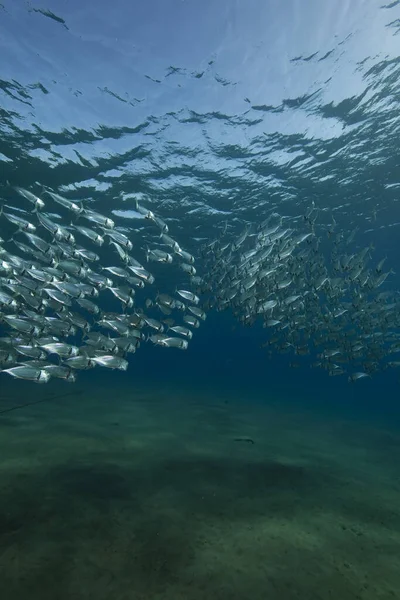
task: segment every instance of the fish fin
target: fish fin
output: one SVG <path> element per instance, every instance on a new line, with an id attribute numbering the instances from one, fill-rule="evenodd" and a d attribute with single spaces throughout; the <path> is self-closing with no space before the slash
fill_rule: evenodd
<path id="1" fill-rule="evenodd" d="M 47 188 L 43 183 L 41 187 L 42 188 L 41 190 L 41 194 L 48 193 L 46 194 L 50 195 L 48 191 L 47 192 Z"/>

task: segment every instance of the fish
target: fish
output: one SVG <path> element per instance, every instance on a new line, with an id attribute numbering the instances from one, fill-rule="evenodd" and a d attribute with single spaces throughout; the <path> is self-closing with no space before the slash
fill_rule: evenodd
<path id="1" fill-rule="evenodd" d="M 41 368 L 43 370 L 51 376 L 49 377 L 61 379 L 70 383 L 76 383 L 76 376 L 72 369 L 66 366 L 62 365 L 51 364 L 51 365 L 48 364 Z"/>
<path id="2" fill-rule="evenodd" d="M 351 382 L 353 383 L 358 380 L 366 377 L 370 377 L 371 376 L 367 373 L 363 372 L 354 372 L 356 373 L 352 373 L 348 378 L 349 382 Z"/>
<path id="3" fill-rule="evenodd" d="M 41 348 L 34 345 L 19 344 L 14 347 L 17 353 L 37 360 L 41 360 L 47 357 L 46 353 L 41 350 Z"/>
<path id="4" fill-rule="evenodd" d="M 153 212 L 140 204 L 139 203 L 137 199 L 135 199 L 135 207 L 137 212 L 142 215 L 147 219 L 151 220 L 155 218 L 155 216 Z"/>
<path id="5" fill-rule="evenodd" d="M 152 328 L 159 332 L 163 332 L 164 331 L 164 327 L 163 324 L 155 319 L 147 317 L 144 317 L 144 319 L 147 325 Z"/>
<path id="6" fill-rule="evenodd" d="M 166 347 L 172 347 L 180 349 L 185 350 L 188 348 L 188 341 L 184 339 L 176 337 L 165 337 L 163 340 L 162 345 Z"/>
<path id="7" fill-rule="evenodd" d="M 151 219 L 154 223 L 158 226 L 162 233 L 166 234 L 169 230 L 168 225 L 160 218 L 154 215 L 153 216 Z"/>
<path id="8" fill-rule="evenodd" d="M 149 340 L 153 342 L 153 344 L 165 347 L 171 347 L 178 348 L 184 350 L 188 349 L 188 341 L 184 339 L 175 337 L 171 337 L 165 334 L 160 333 L 149 337 Z"/>
<path id="9" fill-rule="evenodd" d="M 201 309 L 195 306 L 187 306 L 188 310 L 199 319 L 200 319 L 205 322 L 207 314 Z"/>
<path id="10" fill-rule="evenodd" d="M 76 301 L 79 306 L 90 313 L 94 315 L 98 315 L 101 311 L 98 305 L 86 298 L 77 298 Z"/>
<path id="11" fill-rule="evenodd" d="M 122 287 L 119 287 L 111 287 L 107 288 L 113 293 L 113 295 L 117 298 L 122 302 L 123 306 L 129 308 L 133 307 L 134 303 L 133 295 L 135 293 L 133 289 L 126 286 Z"/>
<path id="12" fill-rule="evenodd" d="M 64 360 L 63 364 L 71 368 L 81 370 L 85 370 L 96 367 L 96 363 L 90 358 L 84 355 L 77 355 L 79 356 L 74 356 Z"/>
<path id="13" fill-rule="evenodd" d="M 351 247 L 357 235 L 357 229 L 348 234 L 335 232 L 335 227 L 318 228 L 318 210 L 312 203 L 303 216 L 283 217 L 274 211 L 256 228 L 249 222 L 229 244 L 224 236 L 205 242 L 199 251 L 203 259 L 201 282 L 196 285 L 201 294 L 203 305 L 220 311 L 228 309 L 243 326 L 252 326 L 259 322 L 269 337 L 262 346 L 269 349 L 269 357 L 273 352 L 309 356 L 313 368 L 322 368 L 330 375 L 346 375 L 350 383 L 391 366 L 387 358 L 392 351 L 390 338 L 400 324 L 400 298 L 396 290 L 386 292 L 380 297 L 380 286 L 387 286 L 393 270 L 382 271 L 386 258 L 373 267 L 374 248 L 370 245 L 354 251 Z M 321 251 L 320 242 L 324 236 L 325 248 Z M 303 221 L 310 231 L 301 231 Z M 183 321 L 189 321 L 186 314 Z"/>
<path id="14" fill-rule="evenodd" d="M 31 192 L 30 191 L 18 186 L 15 186 L 15 190 L 22 196 L 34 205 L 34 208 L 36 211 L 41 210 L 45 207 L 45 205 L 44 201 Z"/>
<path id="15" fill-rule="evenodd" d="M 4 369 L 0 372 L 9 374 L 15 378 L 27 380 L 32 381 L 38 383 L 47 383 L 50 379 L 50 374 L 44 370 L 32 367 L 25 365 L 19 365 L 8 369 Z"/>
<path id="16" fill-rule="evenodd" d="M 42 345 L 40 346 L 49 354 L 56 354 L 61 357 L 69 357 L 78 356 L 79 352 L 79 347 L 60 342 L 54 342 Z"/>
<path id="17" fill-rule="evenodd" d="M 18 230 L 23 231 L 27 231 L 30 233 L 35 233 L 37 227 L 29 221 L 17 215 L 4 211 L 3 206 L 0 209 L 0 216 L 4 216 L 9 222 L 18 227 Z"/>
<path id="18" fill-rule="evenodd" d="M 173 256 L 167 252 L 157 249 L 151 249 L 147 248 L 146 257 L 147 262 L 151 261 L 158 262 L 169 263 L 169 264 L 173 262 Z"/>
<path id="19" fill-rule="evenodd" d="M 181 263 L 179 266 L 180 266 L 181 270 L 182 270 L 192 276 L 195 276 L 197 272 L 195 268 L 192 264 Z M 171 261 L 168 262 L 172 262 L 172 259 Z"/>
<path id="20" fill-rule="evenodd" d="M 164 244 L 172 248 L 173 251 L 177 253 L 181 252 L 181 249 L 178 243 L 173 239 L 165 233 L 161 233 L 160 237 Z"/>
<path id="21" fill-rule="evenodd" d="M 175 253 L 179 256 L 187 263 L 190 265 L 194 264 L 195 261 L 195 257 L 180 247 L 179 248 L 174 248 Z"/>
<path id="22" fill-rule="evenodd" d="M 140 232 L 144 240 L 138 245 L 138 257 L 133 255 L 134 244 L 109 215 L 86 208 L 84 199 L 78 203 L 45 186 L 46 204 L 32 192 L 24 188 L 15 188 L 16 192 L 32 203 L 34 208 L 32 214 L 21 211 L 18 198 L 15 205 L 19 212 L 14 214 L 12 203 L 4 210 L 0 224 L 0 231 L 5 222 L 16 228 L 12 237 L 2 236 L 0 248 L 0 328 L 3 335 L 0 341 L 0 369 L 17 378 L 44 383 L 53 378 L 75 383 L 78 371 L 102 367 L 125 371 L 129 365 L 128 356 L 138 351 L 142 340 L 153 338 L 151 331 L 156 331 L 158 346 L 186 349 L 194 333 L 185 325 L 185 314 L 181 326 L 177 318 L 178 314 L 185 311 L 187 301 L 194 309 L 200 301 L 199 296 L 190 290 L 191 280 L 187 278 L 185 303 L 174 297 L 174 286 L 171 281 L 169 292 L 153 288 L 152 294 L 140 295 L 144 289 L 150 290 L 155 281 L 155 275 L 143 266 L 143 260 L 151 256 L 159 269 L 168 269 L 173 259 L 172 253 L 161 251 L 152 231 L 155 225 L 160 232 L 161 240 L 177 256 L 184 251 L 176 238 L 168 235 L 168 227 L 163 218 L 151 211 L 143 209 L 148 227 Z M 107 312 L 106 292 L 114 295 L 122 305 L 116 312 Z M 109 240 L 113 253 L 104 255 L 94 251 L 91 246 L 103 246 L 105 239 Z M 172 315 L 164 325 L 157 313 Z M 180 338 L 163 333 L 166 327 L 174 327 L 168 331 L 178 333 Z M 184 256 L 188 264 L 195 261 L 187 252 Z M 85 219 L 91 223 L 91 227 L 86 227 L 80 223 Z M 198 319 L 193 320 L 193 328 L 199 327 Z M 57 365 L 50 361 L 55 355 L 58 361 Z M 168 284 L 169 277 L 160 279 Z M 108 336 L 101 332 L 108 329 Z"/>
<path id="23" fill-rule="evenodd" d="M 2 320 L 8 324 L 12 328 L 24 334 L 31 336 L 35 336 L 41 333 L 42 328 L 33 321 L 23 317 L 24 316 L 8 315 L 3 315 Z"/>
<path id="24" fill-rule="evenodd" d="M 48 255 L 50 258 L 56 254 L 55 250 L 52 246 L 37 235 L 29 232 L 25 230 L 24 233 L 30 243 L 38 250 L 44 255 Z"/>
<path id="25" fill-rule="evenodd" d="M 195 328 L 199 328 L 200 326 L 200 322 L 198 319 L 191 315 L 184 315 L 183 317 L 183 321 L 187 324 Z"/>
<path id="26" fill-rule="evenodd" d="M 77 231 L 82 235 L 86 237 L 94 243 L 99 246 L 102 246 L 104 243 L 104 237 L 94 230 L 86 227 L 82 226 L 75 225 L 74 227 L 76 231 Z"/>
<path id="27" fill-rule="evenodd" d="M 126 279 L 130 277 L 130 276 L 127 270 L 123 268 L 115 266 L 116 267 L 112 266 L 108 267 L 103 267 L 103 271 L 105 270 L 118 277 L 121 277 Z"/>
<path id="28" fill-rule="evenodd" d="M 127 360 L 121 357 L 113 355 L 107 355 L 103 356 L 96 356 L 92 358 L 93 362 L 107 368 L 114 369 L 123 370 L 127 370 L 128 364 Z"/>
<path id="29" fill-rule="evenodd" d="M 128 269 L 138 277 L 150 285 L 154 283 L 155 279 L 153 275 L 148 271 L 142 267 L 133 265 L 128 265 Z"/>
<path id="30" fill-rule="evenodd" d="M 198 305 L 200 300 L 198 296 L 192 292 L 187 290 L 177 290 L 177 293 L 183 298 L 193 303 L 194 304 Z"/>
<path id="31" fill-rule="evenodd" d="M 126 235 L 121 232 L 117 230 L 103 227 L 102 229 L 104 236 L 108 236 L 111 240 L 119 244 L 124 248 L 130 251 L 133 249 L 133 245 Z"/>
<path id="32" fill-rule="evenodd" d="M 43 291 L 51 298 L 62 305 L 65 306 L 71 307 L 72 305 L 72 301 L 68 295 L 59 290 L 51 288 L 43 288 Z"/>
<path id="33" fill-rule="evenodd" d="M 92 210 L 87 209 L 83 209 L 80 214 L 82 218 L 86 219 L 93 223 L 97 224 L 109 230 L 113 229 L 115 227 L 115 223 L 112 219 L 97 212 Z"/>
<path id="34" fill-rule="evenodd" d="M 188 328 L 183 326 L 178 325 L 169 327 L 169 330 L 179 334 L 189 339 L 191 339 L 193 335 L 193 332 Z"/>
<path id="35" fill-rule="evenodd" d="M 72 212 L 73 214 L 78 215 L 82 213 L 84 209 L 80 206 L 74 202 L 52 191 L 46 190 L 46 194 L 50 195 L 51 198 L 58 204 L 62 206 Z"/>

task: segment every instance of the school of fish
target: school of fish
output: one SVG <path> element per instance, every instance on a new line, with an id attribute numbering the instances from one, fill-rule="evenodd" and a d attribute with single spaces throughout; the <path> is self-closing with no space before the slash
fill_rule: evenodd
<path id="1" fill-rule="evenodd" d="M 274 212 L 262 223 L 257 226 L 247 224 L 240 236 L 231 242 L 226 240 L 227 225 L 217 239 L 205 244 L 202 249 L 207 277 L 201 291 L 208 294 L 207 305 L 221 311 L 229 308 L 241 323 L 252 326 L 259 319 L 270 335 L 262 346 L 268 348 L 268 352 L 291 353 L 295 358 L 289 366 L 300 367 L 299 357 L 307 354 L 310 366 L 325 369 L 330 376 L 346 375 L 349 382 L 354 382 L 383 369 L 400 367 L 400 296 L 398 291 L 391 291 L 387 286 L 394 271 L 384 271 L 386 257 L 378 262 L 373 261 L 374 250 L 371 245 L 355 252 L 353 241 L 358 229 L 349 232 L 339 231 L 334 217 L 330 225 L 318 227 L 318 210 L 313 204 L 301 218 L 286 218 Z"/>
<path id="2" fill-rule="evenodd" d="M 136 352 L 143 341 L 162 347 L 186 350 L 194 331 L 207 316 L 199 306 L 199 297 L 189 289 L 191 281 L 195 276 L 194 257 L 183 249 L 168 233 L 168 226 L 164 221 L 137 201 L 133 204 L 138 217 L 148 224 L 149 233 L 133 243 L 122 229 L 109 217 L 93 210 L 84 202 L 74 202 L 50 189 L 44 190 L 39 196 L 27 189 L 16 187 L 13 191 L 13 204 L 0 200 L 0 373 L 39 383 L 47 383 L 52 377 L 74 382 L 77 372 L 98 366 L 110 369 L 127 370 L 128 355 Z M 148 269 L 148 263 L 156 263 L 157 269 L 175 264 L 187 284 L 169 294 L 156 291 L 154 275 Z M 105 311 L 105 304 L 109 305 L 113 297 L 118 309 L 113 312 Z M 144 255 L 140 261 L 133 257 L 132 253 Z M 100 258 L 103 246 L 108 247 Z"/>
<path id="3" fill-rule="evenodd" d="M 140 230 L 141 239 L 131 240 L 124 229 L 108 216 L 92 210 L 88 201 L 75 202 L 50 189 L 44 189 L 40 197 L 29 190 L 17 187 L 13 190 L 15 203 L 0 202 L 0 369 L 2 373 L 40 383 L 54 377 L 74 382 L 78 370 L 100 367 L 123 370 L 128 368 L 128 355 L 136 352 L 144 341 L 165 348 L 186 350 L 195 330 L 206 318 L 206 310 L 230 310 L 244 326 L 260 322 L 269 333 L 264 345 L 269 352 L 290 353 L 297 357 L 308 356 L 311 366 L 325 369 L 330 376 L 345 375 L 351 383 L 384 369 L 400 367 L 400 294 L 387 288 L 393 270 L 384 270 L 386 259 L 374 262 L 374 248 L 369 246 L 355 252 L 353 243 L 356 231 L 339 231 L 333 216 L 331 225 L 318 227 L 318 210 L 313 204 L 300 219 L 284 217 L 273 211 L 261 224 L 247 224 L 240 235 L 232 238 L 226 225 L 215 240 L 204 243 L 201 248 L 201 274 L 196 274 L 195 258 L 172 237 L 165 221 L 134 199 L 133 206 L 137 216 L 149 226 Z M 156 292 L 155 277 L 147 263 L 166 269 L 176 265 L 185 282 L 176 289 Z M 113 296 L 119 309 L 109 313 L 105 307 Z M 289 364 L 293 367 L 302 366 L 297 359 Z"/>

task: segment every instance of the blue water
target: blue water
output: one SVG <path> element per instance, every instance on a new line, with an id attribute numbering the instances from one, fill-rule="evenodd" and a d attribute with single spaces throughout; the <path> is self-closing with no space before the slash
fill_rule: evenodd
<path id="1" fill-rule="evenodd" d="M 40 191 L 40 186 L 50 186 L 74 200 L 92 199 L 94 209 L 113 216 L 128 230 L 137 226 L 128 213 L 135 206 L 126 194 L 144 193 L 146 206 L 167 221 L 172 236 L 197 258 L 196 267 L 202 275 L 201 245 L 216 238 L 227 221 L 229 241 L 242 232 L 245 223 L 261 223 L 273 206 L 281 215 L 302 216 L 313 201 L 320 211 L 319 222 L 325 227 L 334 217 L 340 230 L 358 229 L 353 245 L 356 251 L 373 243 L 376 261 L 387 256 L 386 267 L 395 271 L 384 289 L 400 289 L 399 243 L 400 153 L 400 1 L 370 0 L 290 0 L 283 2 L 256 0 L 164 0 L 96 2 L 1 0 L 0 9 L 0 198 L 12 202 L 12 185 Z M 118 399 L 119 389 L 159 389 L 173 397 L 179 389 L 210 401 L 233 398 L 251 410 L 260 405 L 317 413 L 322 419 L 343 418 L 353 423 L 399 428 L 399 373 L 389 369 L 351 385 L 343 378 L 310 368 L 310 357 L 300 357 L 301 368 L 290 369 L 290 355 L 268 355 L 262 345 L 268 336 L 259 324 L 243 328 L 230 313 L 210 311 L 186 352 L 171 351 L 145 344 L 131 359 L 127 373 L 96 370 L 79 374 L 77 389 L 89 391 L 102 383 Z M 2 379 L 0 383 L 18 404 L 37 389 L 30 383 Z M 49 383 L 53 394 L 59 389 L 73 393 L 73 387 L 58 381 Z"/>

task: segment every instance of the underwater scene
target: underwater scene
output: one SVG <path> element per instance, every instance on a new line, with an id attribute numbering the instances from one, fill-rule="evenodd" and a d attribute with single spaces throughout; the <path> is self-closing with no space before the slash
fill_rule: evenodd
<path id="1" fill-rule="evenodd" d="M 400 0 L 286 0 L 113 0 L 0 0 L 0 600 L 397 600 L 400 594 Z"/>

